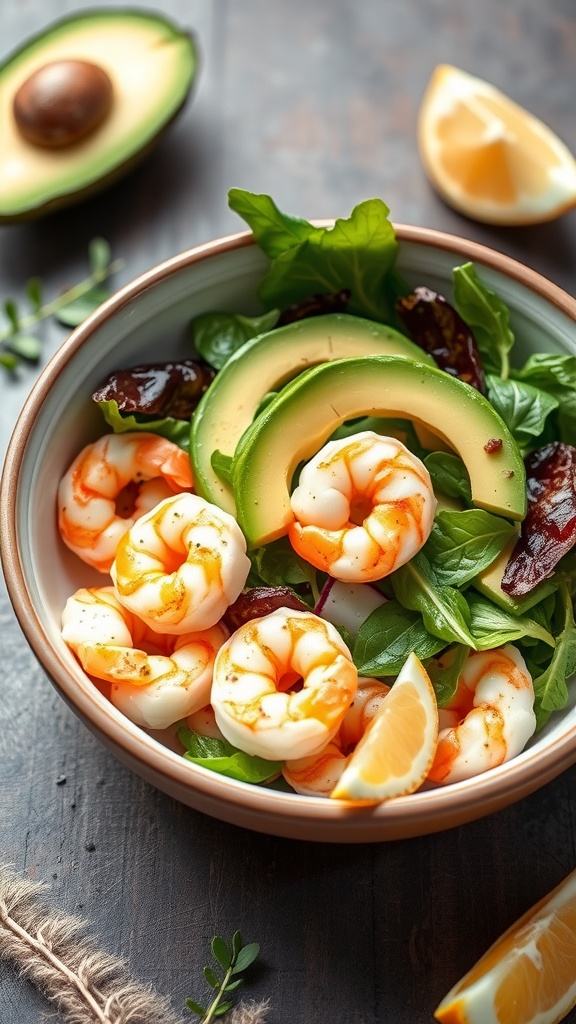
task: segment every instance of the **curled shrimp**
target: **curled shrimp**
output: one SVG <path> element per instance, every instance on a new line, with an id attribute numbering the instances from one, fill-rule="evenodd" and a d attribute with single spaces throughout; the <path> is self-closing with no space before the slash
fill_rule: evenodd
<path id="1" fill-rule="evenodd" d="M 328 442 L 302 469 L 298 485 L 290 498 L 295 520 L 289 527 L 289 539 L 296 552 L 310 563 L 339 580 L 349 582 L 370 582 L 384 577 L 413 557 L 425 543 L 430 533 L 437 504 L 428 472 L 423 463 L 395 438 L 381 436 L 371 431 L 364 431 L 342 440 Z"/>
<path id="2" fill-rule="evenodd" d="M 207 630 L 176 636 L 167 636 L 154 633 L 119 603 L 111 586 L 80 589 L 67 601 L 62 618 L 62 636 L 88 674 L 111 684 L 109 696 L 112 703 L 135 724 L 153 729 L 163 729 L 204 707 L 209 701 L 215 655 L 230 634 L 221 622 Z"/>
<path id="3" fill-rule="evenodd" d="M 183 493 L 165 499 L 141 517 L 120 539 L 110 572 L 118 600 L 154 630 L 174 634 L 206 629 L 218 622 L 228 606 L 234 602 L 242 590 L 250 568 L 244 536 L 232 516 L 195 494 Z"/>
<path id="4" fill-rule="evenodd" d="M 362 737 L 369 723 L 377 712 L 390 688 L 382 682 L 371 678 L 360 677 L 356 694 L 342 721 L 339 732 L 324 748 L 320 753 L 314 756 L 286 760 L 281 774 L 298 794 L 329 797 L 340 778 L 356 745 Z"/>
<path id="5" fill-rule="evenodd" d="M 236 631 L 218 652 L 214 669 L 211 698 L 217 724 L 228 741 L 248 753 L 274 760 L 310 756 L 320 751 L 335 735 L 356 692 L 357 672 L 348 649 L 334 627 L 311 612 L 280 608 L 270 614 L 248 621 Z"/>
<path id="6" fill-rule="evenodd" d="M 470 653 L 461 672 L 456 692 L 446 707 L 440 710 L 440 730 L 436 755 L 428 777 L 429 781 L 442 784 L 468 779 L 506 761 L 520 753 L 535 731 L 534 690 L 531 676 L 519 651 L 512 644 L 497 649 Z"/>
<path id="7" fill-rule="evenodd" d="M 144 432 L 131 432 L 122 434 L 108 434 L 82 449 L 62 478 L 58 491 L 58 522 L 61 536 L 66 545 L 84 561 L 101 572 L 109 572 L 119 539 L 133 524 L 135 520 L 165 497 L 192 487 L 192 477 L 189 457 L 180 447 L 160 435 Z M 119 513 L 118 500 L 131 483 L 137 486 L 132 508 L 125 517 Z"/>

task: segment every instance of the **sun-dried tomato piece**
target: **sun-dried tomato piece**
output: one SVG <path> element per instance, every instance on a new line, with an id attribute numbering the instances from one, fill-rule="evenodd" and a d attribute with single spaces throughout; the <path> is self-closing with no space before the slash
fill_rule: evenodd
<path id="1" fill-rule="evenodd" d="M 232 632 L 248 621 L 271 613 L 281 607 L 287 607 L 295 610 L 310 611 L 309 607 L 296 596 L 293 591 L 285 587 L 255 587 L 241 594 L 237 599 L 227 610 L 224 616 L 224 621 Z"/>
<path id="2" fill-rule="evenodd" d="M 483 394 L 487 393 L 480 354 L 473 333 L 454 308 L 443 296 L 427 287 L 417 287 L 412 294 L 400 298 L 396 305 L 397 313 L 413 341 L 434 358 L 438 366 L 446 372 L 459 378 L 474 387 Z"/>
<path id="3" fill-rule="evenodd" d="M 350 291 L 345 289 L 337 293 L 329 294 L 316 294 L 300 302 L 289 307 L 281 313 L 276 326 L 281 326 L 310 317 L 346 311 L 350 297 Z"/>
<path id="4" fill-rule="evenodd" d="M 216 373 L 206 362 L 185 360 L 137 366 L 112 373 L 104 383 L 92 396 L 95 402 L 116 401 L 121 412 L 143 414 L 162 418 L 168 416 L 178 419 L 188 420 Z"/>
<path id="5" fill-rule="evenodd" d="M 576 448 L 562 442 L 553 442 L 528 455 L 525 461 L 527 477 L 528 509 L 526 517 L 522 524 L 520 537 L 515 546 L 506 567 L 501 586 L 504 591 L 513 596 L 521 596 L 531 591 L 539 582 L 550 577 L 561 557 L 576 544 Z"/>

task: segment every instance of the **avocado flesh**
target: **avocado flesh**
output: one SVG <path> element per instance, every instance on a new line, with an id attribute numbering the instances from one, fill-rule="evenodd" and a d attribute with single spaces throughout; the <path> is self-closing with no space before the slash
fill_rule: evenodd
<path id="1" fill-rule="evenodd" d="M 294 518 L 290 505 L 290 485 L 297 466 L 313 456 L 343 421 L 364 415 L 400 417 L 424 423 L 441 436 L 462 458 L 470 475 L 473 501 L 477 506 L 515 520 L 521 520 L 526 514 L 526 489 L 524 465 L 518 448 L 507 427 L 486 399 L 475 389 L 435 367 L 392 356 L 367 356 L 362 359 L 346 358 L 313 368 L 285 387 L 247 431 L 240 442 L 233 463 L 232 474 L 238 521 L 250 547 L 258 547 L 284 535 Z M 502 446 L 490 455 L 483 447 L 492 438 L 502 438 Z"/>
<path id="2" fill-rule="evenodd" d="M 99 9 L 77 14 L 54 23 L 7 58 L 0 66 L 0 122 L 4 126 L 0 152 L 0 223 L 33 218 L 74 202 L 102 188 L 130 169 L 142 158 L 182 107 L 191 89 L 197 69 L 197 55 L 193 39 L 159 14 L 144 11 Z M 21 136 L 15 123 L 12 106 L 15 92 L 34 72 L 47 63 L 63 60 L 84 60 L 100 66 L 110 78 L 113 88 L 112 110 L 96 129 L 77 143 L 55 150 L 33 145 Z"/>
<path id="3" fill-rule="evenodd" d="M 195 488 L 200 495 L 234 515 L 236 510 L 234 495 L 231 487 L 219 478 L 212 468 L 210 458 L 216 449 L 226 455 L 233 456 L 241 436 L 249 428 L 266 393 L 276 391 L 302 371 L 318 364 L 345 357 L 384 354 L 403 356 L 428 363 L 433 362 L 417 345 L 391 327 L 348 314 L 328 314 L 299 321 L 251 339 L 234 354 L 219 372 L 200 402 L 192 419 L 191 438 L 191 456 Z"/>
<path id="4" fill-rule="evenodd" d="M 516 615 L 524 615 L 528 610 L 555 591 L 557 587 L 557 581 L 553 578 L 543 581 L 535 586 L 532 591 L 521 597 L 515 597 L 502 590 L 501 583 L 509 559 L 517 540 L 516 536 L 507 543 L 493 563 L 471 580 L 472 585 L 479 593 L 488 598 L 504 610 Z"/>

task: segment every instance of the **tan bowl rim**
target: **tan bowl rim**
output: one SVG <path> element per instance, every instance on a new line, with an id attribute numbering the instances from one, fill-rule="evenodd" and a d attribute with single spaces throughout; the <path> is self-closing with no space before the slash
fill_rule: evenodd
<path id="1" fill-rule="evenodd" d="M 149 777 L 151 768 L 162 779 L 182 789 L 192 789 L 218 805 L 232 804 L 250 811 L 300 823 L 324 821 L 354 827 L 355 810 L 323 798 L 306 797 L 239 783 L 190 764 L 127 721 L 126 728 L 76 689 L 67 665 L 48 641 L 29 595 L 21 558 L 16 524 L 17 485 L 20 469 L 36 416 L 58 374 L 103 322 L 144 291 L 179 270 L 204 259 L 255 244 L 250 231 L 233 234 L 190 248 L 141 274 L 119 290 L 81 324 L 60 346 L 34 385 L 17 420 L 7 451 L 0 486 L 0 553 L 8 591 L 15 613 L 30 647 L 59 692 L 85 722 L 95 728 L 103 742 L 124 751 Z M 374 828 L 382 832 L 386 825 L 414 826 L 411 835 L 432 831 L 436 819 L 446 825 L 447 815 L 454 825 L 489 812 L 537 789 L 576 762 L 576 723 L 543 752 L 529 751 L 495 770 L 467 781 L 398 798 L 369 812 Z M 576 323 L 576 300 L 546 278 L 508 256 L 482 244 L 437 230 L 400 224 L 394 226 L 398 240 L 450 251 L 459 257 L 498 271 L 529 288 Z M 334 221 L 324 220 L 313 223 L 330 226 Z"/>

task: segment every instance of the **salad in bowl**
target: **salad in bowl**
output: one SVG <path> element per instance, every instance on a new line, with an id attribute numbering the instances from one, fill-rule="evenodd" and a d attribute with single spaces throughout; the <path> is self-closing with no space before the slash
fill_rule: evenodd
<path id="1" fill-rule="evenodd" d="M 206 268 L 190 303 L 181 266 L 159 268 L 156 278 L 117 296 L 71 338 L 70 356 L 87 350 L 81 332 L 100 331 L 105 347 L 84 368 L 84 386 L 67 418 L 84 403 L 85 444 L 66 439 L 55 484 L 60 558 L 70 568 L 51 598 L 51 640 L 64 662 L 115 748 L 121 732 L 125 759 L 153 781 L 201 809 L 227 817 L 222 802 L 235 806 L 229 820 L 272 831 L 314 838 L 380 838 L 428 831 L 474 817 L 529 791 L 570 763 L 571 676 L 576 668 L 573 596 L 576 583 L 576 355 L 570 299 L 536 275 L 473 243 L 394 227 L 381 200 L 362 202 L 347 219 L 320 225 L 282 214 L 270 197 L 232 189 L 228 200 L 252 230 L 191 261 Z M 141 331 L 131 323 L 121 350 L 114 343 L 114 313 L 139 299 Z M 153 334 L 159 308 L 170 326 L 187 325 L 167 354 Z M 254 260 L 229 286 L 228 259 Z M 172 281 L 170 308 L 157 289 Z M 552 756 L 540 773 L 534 765 L 543 751 Z M 35 487 L 41 480 L 40 446 L 35 456 Z M 46 586 L 47 563 L 36 573 Z"/>

